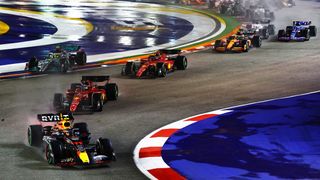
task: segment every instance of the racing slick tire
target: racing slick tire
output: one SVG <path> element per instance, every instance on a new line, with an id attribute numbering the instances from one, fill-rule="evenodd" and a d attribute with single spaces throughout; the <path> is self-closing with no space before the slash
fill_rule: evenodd
<path id="1" fill-rule="evenodd" d="M 268 29 L 265 28 L 261 30 L 261 34 L 264 40 L 265 39 L 269 39 L 269 33 Z"/>
<path id="2" fill-rule="evenodd" d="M 122 74 L 125 75 L 134 75 L 136 72 L 136 64 L 133 62 L 127 62 L 124 68 L 123 69 Z"/>
<path id="3" fill-rule="evenodd" d="M 107 98 L 107 100 L 111 100 L 112 101 L 117 100 L 118 96 L 118 87 L 116 83 L 109 83 L 105 85 L 106 94 Z"/>
<path id="4" fill-rule="evenodd" d="M 59 93 L 55 93 L 54 96 L 53 102 L 53 106 L 55 110 L 55 111 L 59 112 L 67 110 L 64 108 L 64 98 L 63 94 Z"/>
<path id="5" fill-rule="evenodd" d="M 275 25 L 271 24 L 269 24 L 267 28 L 269 33 L 269 35 L 275 35 L 276 29 L 275 30 Z"/>
<path id="6" fill-rule="evenodd" d="M 157 63 L 157 69 L 156 67 L 157 76 L 160 77 L 166 77 L 167 73 L 167 70 L 164 63 Z"/>
<path id="7" fill-rule="evenodd" d="M 248 52 L 250 47 L 249 48 L 248 41 L 246 40 L 242 40 L 243 50 L 243 52 Z"/>
<path id="8" fill-rule="evenodd" d="M 104 104 L 102 100 L 101 95 L 100 93 L 96 93 L 92 95 L 92 105 L 93 111 L 100 112 L 102 111 L 103 107 Z"/>
<path id="9" fill-rule="evenodd" d="M 99 138 L 98 140 L 97 138 L 96 145 L 96 151 L 98 155 L 106 155 L 111 160 L 116 161 L 116 158 L 113 147 L 112 148 L 112 144 L 110 140 L 106 138 Z"/>
<path id="10" fill-rule="evenodd" d="M 43 129 L 41 125 L 30 125 L 28 128 L 28 133 L 27 131 L 28 138 L 28 142 L 30 146 L 40 147 L 42 143 L 43 133 Z"/>
<path id="11" fill-rule="evenodd" d="M 57 165 L 60 161 L 61 163 L 61 159 L 63 159 L 63 152 L 61 152 L 65 149 L 61 146 L 63 145 L 57 141 L 52 141 L 48 144 L 49 143 L 46 143 L 45 148 L 45 157 L 48 163 L 48 164 L 53 165 Z"/>
<path id="12" fill-rule="evenodd" d="M 316 37 L 317 33 L 317 29 L 316 26 L 309 26 L 310 34 L 311 37 Z"/>
<path id="13" fill-rule="evenodd" d="M 260 48 L 262 44 L 262 40 L 260 36 L 254 36 L 252 40 L 252 43 L 254 47 L 259 48 Z"/>
<path id="14" fill-rule="evenodd" d="M 89 132 L 87 123 L 83 122 L 78 122 L 80 123 L 74 123 L 73 128 L 77 128 L 78 129 L 80 134 L 80 138 L 84 143 L 85 144 L 89 144 L 90 138 L 90 132 Z"/>
<path id="15" fill-rule="evenodd" d="M 277 36 L 278 41 L 284 41 L 279 38 L 286 36 L 284 35 L 286 35 L 286 31 L 282 29 L 278 31 L 278 38 Z"/>
<path id="16" fill-rule="evenodd" d="M 179 70 L 185 70 L 187 68 L 188 62 L 186 57 L 184 56 L 178 56 L 174 62 L 175 67 Z"/>
<path id="17" fill-rule="evenodd" d="M 304 40 L 307 41 L 311 40 L 310 39 L 310 30 L 308 29 L 306 29 L 302 31 L 303 35 L 305 38 Z"/>
<path id="18" fill-rule="evenodd" d="M 216 40 L 214 45 L 214 49 L 215 51 L 218 46 L 219 48 L 221 44 L 221 40 Z"/>
<path id="19" fill-rule="evenodd" d="M 76 59 L 75 60 L 78 65 L 85 65 L 87 61 L 87 56 L 85 52 L 81 51 L 82 52 L 77 52 L 76 57 Z"/>

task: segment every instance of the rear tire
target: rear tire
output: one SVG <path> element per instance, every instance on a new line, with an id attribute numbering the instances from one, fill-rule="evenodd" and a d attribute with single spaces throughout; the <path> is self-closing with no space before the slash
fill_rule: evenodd
<path id="1" fill-rule="evenodd" d="M 310 32 L 310 36 L 312 37 L 316 37 L 317 33 L 317 29 L 316 26 L 309 26 Z"/>
<path id="2" fill-rule="evenodd" d="M 269 35 L 273 35 L 271 36 L 275 35 L 276 30 L 274 25 L 273 24 L 269 24 L 271 25 L 268 25 L 268 29 Z"/>
<path id="3" fill-rule="evenodd" d="M 124 68 L 124 73 L 122 74 L 127 75 L 132 75 L 136 73 L 136 66 L 134 62 L 127 62 Z"/>
<path id="4" fill-rule="evenodd" d="M 188 62 L 186 57 L 184 56 L 178 56 L 175 61 L 174 64 L 178 70 L 185 70 L 187 68 Z"/>
<path id="5" fill-rule="evenodd" d="M 110 140 L 106 138 L 99 138 L 98 140 L 97 138 L 96 145 L 96 151 L 98 155 L 105 155 L 109 157 L 111 161 L 112 160 L 115 161 L 116 159 L 116 157 L 113 149 L 112 144 Z"/>
<path id="6" fill-rule="evenodd" d="M 54 95 L 53 106 L 55 110 L 56 111 L 58 112 L 65 111 L 64 104 L 63 106 L 64 101 L 64 97 L 63 94 L 59 93 L 55 93 Z"/>
<path id="7" fill-rule="evenodd" d="M 252 43 L 254 47 L 259 48 L 261 47 L 262 43 L 261 37 L 259 36 L 254 36 L 252 40 Z"/>
<path id="8" fill-rule="evenodd" d="M 111 100 L 112 101 L 117 100 L 118 96 L 118 88 L 117 84 L 113 83 L 108 83 L 108 85 L 107 83 L 105 87 L 107 98 L 107 100 Z"/>
<path id="9" fill-rule="evenodd" d="M 76 63 L 79 65 L 85 65 L 87 61 L 87 56 L 85 52 L 77 52 L 76 57 Z"/>
<path id="10" fill-rule="evenodd" d="M 40 147 L 42 143 L 43 133 L 43 129 L 41 125 L 30 125 L 28 128 L 28 142 L 30 146 Z"/>

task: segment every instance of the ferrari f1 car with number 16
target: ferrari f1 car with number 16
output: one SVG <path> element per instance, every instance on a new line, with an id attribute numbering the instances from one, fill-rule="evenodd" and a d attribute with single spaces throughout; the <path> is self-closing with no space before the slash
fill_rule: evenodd
<path id="1" fill-rule="evenodd" d="M 110 83 L 110 76 L 82 76 L 81 83 L 72 83 L 70 89 L 68 89 L 65 96 L 61 93 L 54 94 L 53 106 L 57 112 L 70 112 L 75 113 L 73 112 L 98 111 L 102 111 L 104 104 L 108 101 L 112 101 L 117 100 L 118 96 L 118 87 L 116 83 Z"/>
<path id="2" fill-rule="evenodd" d="M 278 40 L 287 42 L 292 40 L 299 41 L 309 41 L 310 39 L 310 37 L 315 37 L 317 34 L 317 30 L 316 26 L 309 26 L 311 25 L 311 21 L 293 21 L 293 25 L 292 26 L 288 26 L 287 25 L 286 30 L 279 30 L 278 35 Z"/>
<path id="3" fill-rule="evenodd" d="M 85 65 L 87 60 L 87 57 L 85 51 L 79 46 L 71 45 L 67 45 L 69 46 L 57 46 L 55 50 L 54 51 L 49 53 L 43 60 L 39 60 L 35 57 L 32 57 L 26 65 L 25 70 L 30 72 L 33 73 L 65 73 L 70 70 L 72 70 L 75 66 L 76 63 L 79 66 Z"/>
<path id="4" fill-rule="evenodd" d="M 127 62 L 125 66 L 123 68 L 121 74 L 123 75 L 127 75 L 136 77 L 140 77 L 139 78 L 144 76 L 156 78 L 157 77 L 164 77 L 166 76 L 168 72 L 172 72 L 176 70 L 185 70 L 187 67 L 188 61 L 187 63 L 187 59 L 185 56 L 181 55 L 181 50 L 168 50 L 164 49 L 162 50 L 158 50 L 155 54 L 150 56 L 146 59 L 142 59 L 141 61 L 135 61 Z"/>
<path id="5" fill-rule="evenodd" d="M 234 52 L 248 52 L 250 48 L 255 47 L 260 48 L 262 44 L 262 40 L 260 36 L 258 35 L 251 35 L 247 34 L 242 30 L 241 30 L 235 35 L 233 35 L 225 39 L 220 40 L 216 40 L 214 45 L 213 50 L 217 52 L 225 52 L 229 51 Z"/>
<path id="6" fill-rule="evenodd" d="M 66 166 L 75 166 L 98 165 L 104 165 L 116 160 L 116 158 L 110 139 L 98 138 L 94 144 L 90 144 L 90 133 L 86 123 L 82 122 L 77 123 L 73 123 L 73 118 L 71 114 L 57 113 L 59 114 L 39 114 L 38 117 L 40 124 L 34 125 L 30 125 L 28 128 L 28 141 L 30 146 L 41 147 L 49 164 L 63 167 Z"/>

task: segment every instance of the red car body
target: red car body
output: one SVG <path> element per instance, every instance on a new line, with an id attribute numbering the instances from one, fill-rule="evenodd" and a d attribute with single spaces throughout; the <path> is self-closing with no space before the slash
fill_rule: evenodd
<path id="1" fill-rule="evenodd" d="M 118 96 L 118 86 L 114 83 L 110 83 L 110 79 L 109 76 L 83 76 L 81 83 L 75 83 L 71 84 L 71 88 L 67 90 L 65 98 L 61 93 L 55 94 L 54 99 L 54 106 L 57 112 L 58 111 L 76 112 L 85 111 L 102 111 L 102 108 L 105 103 L 110 100 L 116 100 Z"/>
<path id="2" fill-rule="evenodd" d="M 141 61 L 131 62 L 127 62 L 125 66 L 123 67 L 122 71 L 122 75 L 131 75 L 139 78 L 144 76 L 159 77 L 164 77 L 166 76 L 168 72 L 172 72 L 177 69 L 180 70 L 185 70 L 187 66 L 187 59 L 186 57 L 181 55 L 181 51 L 179 50 L 160 50 L 155 53 L 155 54 L 150 56 L 146 59 L 142 59 Z"/>

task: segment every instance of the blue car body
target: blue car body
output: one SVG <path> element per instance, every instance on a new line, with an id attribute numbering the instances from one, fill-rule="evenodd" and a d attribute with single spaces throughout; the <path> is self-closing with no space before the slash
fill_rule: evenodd
<path id="1" fill-rule="evenodd" d="M 279 30 L 278 36 L 278 40 L 281 41 L 292 41 L 290 40 L 299 41 L 308 41 L 312 36 L 316 36 L 316 27 L 314 26 L 309 26 L 311 25 L 311 21 L 293 21 L 293 25 L 291 26 L 287 26 L 286 30 Z"/>

